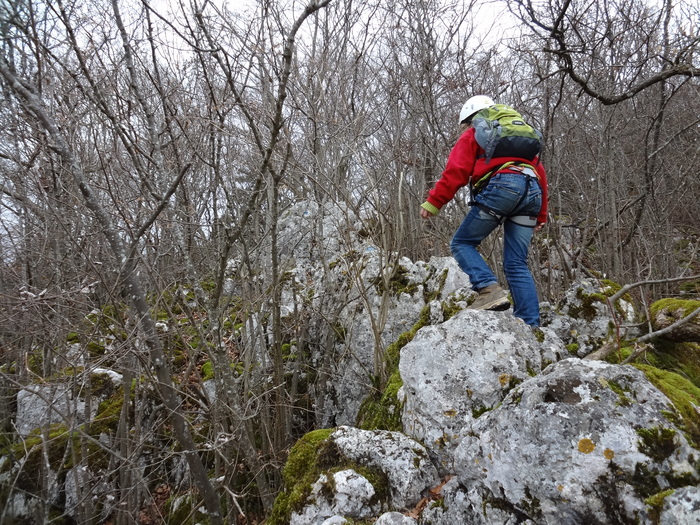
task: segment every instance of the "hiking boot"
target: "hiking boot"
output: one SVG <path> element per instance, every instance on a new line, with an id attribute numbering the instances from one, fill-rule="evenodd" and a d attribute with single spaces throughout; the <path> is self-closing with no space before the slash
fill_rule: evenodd
<path id="1" fill-rule="evenodd" d="M 493 284 L 478 291 L 479 295 L 475 301 L 469 306 L 470 309 L 483 310 L 489 310 L 500 311 L 510 309 L 510 304 L 506 292 L 497 284 Z"/>

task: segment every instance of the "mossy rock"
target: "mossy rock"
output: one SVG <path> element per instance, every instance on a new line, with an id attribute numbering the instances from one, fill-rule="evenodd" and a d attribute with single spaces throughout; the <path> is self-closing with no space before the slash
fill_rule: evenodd
<path id="1" fill-rule="evenodd" d="M 366 478 L 375 489 L 375 500 L 386 501 L 389 497 L 389 483 L 387 477 L 381 470 L 359 465 L 344 456 L 331 437 L 336 429 L 321 429 L 307 433 L 292 447 L 287 462 L 282 470 L 283 490 L 276 498 L 271 515 L 265 523 L 269 525 L 288 525 L 292 513 L 301 511 L 308 502 L 314 484 L 323 473 L 332 480 L 335 473 L 347 469 L 351 469 Z M 333 491 L 332 481 L 327 489 Z"/>
<path id="2" fill-rule="evenodd" d="M 660 519 L 661 511 L 662 511 L 664 502 L 666 498 L 674 493 L 676 491 L 673 489 L 669 489 L 655 494 L 649 497 L 644 501 L 648 508 L 649 513 L 653 523 L 658 523 Z"/>
<path id="3" fill-rule="evenodd" d="M 337 449 L 328 446 L 328 439 L 335 429 L 320 429 L 308 433 L 304 436 L 292 447 L 287 461 L 282 471 L 284 489 L 277 497 L 270 517 L 267 521 L 268 525 L 283 525 L 288 523 L 292 513 L 297 510 L 301 509 L 311 491 L 312 484 L 316 482 L 321 473 L 331 464 L 338 460 Z"/>
<path id="4" fill-rule="evenodd" d="M 621 286 L 613 281 L 607 279 L 603 279 L 599 281 L 587 281 L 576 290 L 576 298 L 580 304 L 568 304 L 567 314 L 571 317 L 576 319 L 580 319 L 590 322 L 607 310 L 611 315 L 610 308 L 612 308 L 617 316 L 624 318 L 629 318 L 629 312 L 626 312 L 619 301 L 611 306 L 607 300 L 620 290 Z M 622 296 L 622 300 L 633 306 L 634 302 L 629 294 Z"/>
<path id="5" fill-rule="evenodd" d="M 403 406 L 398 399 L 397 394 L 403 383 L 397 368 L 392 374 L 384 389 L 380 395 L 369 395 L 363 402 L 358 413 L 357 422 L 357 427 L 366 430 L 379 430 L 403 431 L 402 414 Z"/>
<path id="6" fill-rule="evenodd" d="M 418 321 L 413 325 L 411 329 L 401 334 L 394 343 L 388 346 L 385 352 L 385 365 L 389 378 L 385 385 L 378 385 L 371 394 L 364 399 L 357 416 L 356 427 L 366 430 L 378 430 L 403 431 L 402 412 L 403 405 L 398 399 L 397 394 L 403 383 L 398 370 L 401 349 L 412 340 L 419 329 L 429 324 L 430 314 L 430 309 L 427 304 L 422 310 Z"/>
<path id="7" fill-rule="evenodd" d="M 652 326 L 655 331 L 667 328 L 677 321 L 687 316 L 700 307 L 700 301 L 675 298 L 667 298 L 655 302 L 651 305 L 650 310 L 651 320 Z M 675 341 L 682 342 L 700 342 L 700 314 L 684 324 L 663 335 L 664 338 Z"/>
<path id="8" fill-rule="evenodd" d="M 677 411 L 666 414 L 669 420 L 684 432 L 691 445 L 695 448 L 700 448 L 700 419 L 698 412 L 700 405 L 700 389 L 687 379 L 673 372 L 663 370 L 649 365 L 635 364 L 634 366 L 642 371 L 649 380 L 653 384 L 670 399 Z"/>

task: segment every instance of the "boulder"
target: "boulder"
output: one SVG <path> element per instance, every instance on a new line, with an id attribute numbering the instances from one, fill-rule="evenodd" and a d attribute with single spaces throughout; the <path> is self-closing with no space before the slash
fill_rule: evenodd
<path id="1" fill-rule="evenodd" d="M 452 453 L 463 437 L 471 432 L 471 424 L 482 415 L 497 407 L 515 386 L 537 374 L 549 364 L 568 354 L 554 334 L 533 330 L 509 312 L 498 312 L 463 310 L 442 324 L 422 328 L 401 351 L 399 368 L 403 385 L 398 397 L 404 403 L 403 416 L 404 432 L 425 444 L 444 473 L 453 472 Z"/>
<path id="2" fill-rule="evenodd" d="M 425 490 L 438 484 L 439 480 L 438 474 L 424 447 L 401 433 L 385 431 L 367 431 L 349 427 L 339 427 L 331 437 L 343 456 L 364 466 L 378 469 L 386 475 L 389 487 L 390 509 L 407 509 L 416 505 L 420 500 Z"/>
<path id="3" fill-rule="evenodd" d="M 292 525 L 320 525 L 330 519 L 349 518 L 357 520 L 376 516 L 384 511 L 404 510 L 415 506 L 429 489 L 439 483 L 438 475 L 425 449 L 421 444 L 398 432 L 363 430 L 351 427 L 340 427 L 334 430 L 315 431 L 304 437 L 293 447 L 284 474 L 287 491 L 277 498 L 270 523 L 279 525 L 288 523 Z"/>
<path id="4" fill-rule="evenodd" d="M 96 414 L 99 403 L 107 397 L 121 384 L 122 376 L 114 371 L 103 369 L 94 369 L 89 373 L 83 374 L 80 378 L 83 383 L 78 389 L 74 384 L 66 382 L 39 383 L 30 385 L 20 390 L 17 394 L 17 409 L 15 425 L 20 436 L 26 436 L 36 429 L 47 427 L 53 424 L 61 424 L 67 427 L 76 424 L 81 424 L 92 419 Z M 86 410 L 86 401 L 88 392 L 94 396 L 90 404 L 89 411 Z"/>
<path id="5" fill-rule="evenodd" d="M 292 513 L 290 525 L 320 525 L 329 521 L 338 523 L 338 517 L 343 516 L 355 519 L 365 519 L 379 512 L 379 503 L 375 500 L 376 492 L 371 482 L 350 468 L 333 473 L 323 473 L 313 485 L 310 494 L 313 504 L 305 506 L 301 511 Z"/>
<path id="6" fill-rule="evenodd" d="M 475 421 L 455 452 L 456 471 L 461 485 L 476 489 L 482 501 L 473 507 L 473 523 L 502 523 L 483 513 L 484 503 L 508 510 L 513 517 L 527 518 L 539 523 L 609 523 L 614 516 L 619 522 L 650 523 L 646 499 L 666 490 L 696 484 L 700 478 L 697 469 L 697 450 L 693 449 L 676 423 L 680 419 L 670 401 L 650 383 L 642 372 L 631 366 L 610 365 L 602 362 L 568 359 L 551 365 L 541 374 L 514 388 L 500 406 Z"/>
<path id="7" fill-rule="evenodd" d="M 381 515 L 374 523 L 374 525 L 417 525 L 416 520 L 410 517 L 404 515 L 398 512 L 389 512 Z"/>
<path id="8" fill-rule="evenodd" d="M 622 337 L 635 337 L 639 335 L 635 322 L 636 314 L 632 303 L 623 297 L 612 306 L 608 300 L 620 287 L 608 280 L 580 279 L 569 288 L 555 307 L 547 303 L 541 303 L 541 323 L 556 333 L 565 344 L 570 354 L 579 357 L 583 357 L 601 346 L 611 335 L 615 326 L 624 326 Z"/>
<path id="9" fill-rule="evenodd" d="M 700 342 L 700 314 L 689 320 L 675 327 L 671 328 L 674 324 L 689 315 L 700 307 L 700 301 L 674 298 L 667 298 L 655 302 L 650 306 L 651 321 L 654 331 L 668 329 L 663 338 L 678 342 Z"/>

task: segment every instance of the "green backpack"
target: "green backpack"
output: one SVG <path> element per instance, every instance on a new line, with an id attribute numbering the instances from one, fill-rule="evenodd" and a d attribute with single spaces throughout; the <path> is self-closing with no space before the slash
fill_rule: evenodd
<path id="1" fill-rule="evenodd" d="M 516 157 L 532 161 L 541 151 L 543 136 L 539 131 L 526 123 L 521 114 L 509 106 L 502 104 L 495 104 L 477 112 L 472 121 L 472 125 L 475 129 L 475 138 L 477 142 L 485 151 L 486 164 L 494 157 Z"/>

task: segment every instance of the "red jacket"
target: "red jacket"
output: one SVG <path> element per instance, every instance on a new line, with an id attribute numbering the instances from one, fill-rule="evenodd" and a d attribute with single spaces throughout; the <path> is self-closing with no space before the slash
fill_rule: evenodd
<path id="1" fill-rule="evenodd" d="M 441 178 L 429 192 L 427 201 L 437 208 L 441 208 L 451 200 L 459 189 L 469 184 L 471 179 L 475 184 L 484 175 L 490 171 L 507 162 L 514 161 L 526 162 L 534 167 L 539 177 L 539 181 L 542 191 L 542 205 L 537 220 L 538 224 L 545 223 L 547 218 L 547 204 L 548 198 L 546 172 L 538 157 L 533 161 L 512 157 L 503 157 L 493 158 L 487 165 L 484 156 L 484 151 L 477 143 L 474 136 L 475 132 L 474 128 L 470 127 L 461 136 L 451 151 Z"/>

